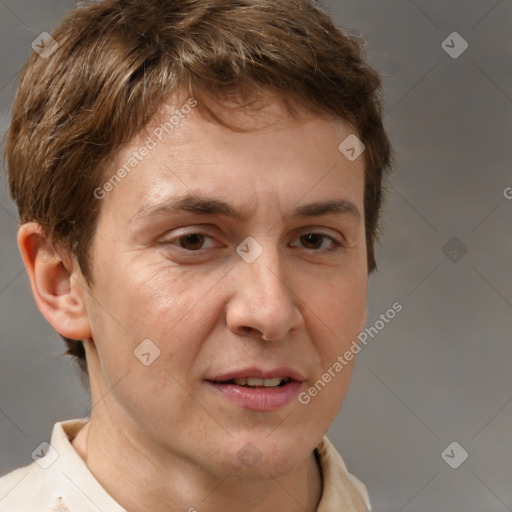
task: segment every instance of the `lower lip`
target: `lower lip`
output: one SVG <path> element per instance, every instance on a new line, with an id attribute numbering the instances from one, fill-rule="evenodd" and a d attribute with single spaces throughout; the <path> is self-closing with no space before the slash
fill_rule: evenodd
<path id="1" fill-rule="evenodd" d="M 233 384 L 223 384 L 207 381 L 210 385 L 220 392 L 231 401 L 244 408 L 256 411 L 273 411 L 285 406 L 293 400 L 297 395 L 301 386 L 301 382 L 292 381 L 283 386 L 270 388 L 261 387 L 255 388 L 244 387 Z"/>

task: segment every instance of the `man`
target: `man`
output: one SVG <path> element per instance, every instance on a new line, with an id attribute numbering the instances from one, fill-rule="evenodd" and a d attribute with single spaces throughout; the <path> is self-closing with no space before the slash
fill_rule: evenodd
<path id="1" fill-rule="evenodd" d="M 236 511 L 363 511 L 371 508 L 365 486 L 352 475 L 324 435 L 337 414 L 348 387 L 353 360 L 337 361 L 354 343 L 365 322 L 368 273 L 375 269 L 374 246 L 381 201 L 381 182 L 390 162 L 390 147 L 380 119 L 379 76 L 361 59 L 359 43 L 342 34 L 312 0 L 110 0 L 81 6 L 72 12 L 53 33 L 52 55 L 32 55 L 22 73 L 6 149 L 11 191 L 21 216 L 18 242 L 39 310 L 65 341 L 89 379 L 92 405 L 90 418 L 57 423 L 45 457 L 0 479 L 0 511 Z"/>

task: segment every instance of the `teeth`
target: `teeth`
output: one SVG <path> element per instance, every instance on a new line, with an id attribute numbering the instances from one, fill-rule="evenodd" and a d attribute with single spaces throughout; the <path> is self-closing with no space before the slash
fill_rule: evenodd
<path id="1" fill-rule="evenodd" d="M 248 378 L 247 381 L 247 386 L 262 387 L 260 386 L 267 387 L 273 387 L 277 386 L 281 383 L 282 379 L 281 378 L 265 379 L 252 378 Z"/>
<path id="2" fill-rule="evenodd" d="M 241 386 L 260 387 L 275 387 L 280 385 L 283 381 L 287 382 L 289 379 L 280 377 L 269 379 L 263 379 L 248 377 L 250 378 L 243 378 L 233 379 L 234 384 Z"/>

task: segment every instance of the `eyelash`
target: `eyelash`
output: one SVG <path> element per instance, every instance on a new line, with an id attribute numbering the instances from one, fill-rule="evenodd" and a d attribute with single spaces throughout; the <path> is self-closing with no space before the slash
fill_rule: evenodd
<path id="1" fill-rule="evenodd" d="M 209 248 L 203 248 L 196 250 L 190 250 L 175 244 L 182 239 L 190 236 L 197 235 L 206 239 L 214 239 L 213 237 L 203 232 L 198 231 L 182 234 L 169 240 L 166 240 L 161 243 L 164 247 L 176 247 L 179 249 L 191 254 L 196 253 L 201 253 Z M 307 232 L 301 234 L 295 238 L 299 239 L 305 236 L 314 235 L 322 237 L 323 239 L 331 242 L 332 247 L 328 249 L 313 249 L 303 248 L 307 250 L 320 253 L 332 253 L 341 250 L 345 247 L 343 243 L 337 240 L 331 236 L 324 233 L 311 232 Z"/>

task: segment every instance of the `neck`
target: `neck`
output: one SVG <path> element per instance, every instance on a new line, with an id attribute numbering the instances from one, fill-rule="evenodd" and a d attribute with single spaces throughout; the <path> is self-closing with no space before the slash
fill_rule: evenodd
<path id="1" fill-rule="evenodd" d="M 71 443 L 104 488 L 122 507 L 131 512 L 144 512 L 149 509 L 155 512 L 212 512 L 220 510 L 227 512 L 243 510 L 247 512 L 269 512 L 285 510 L 289 512 L 315 512 L 322 494 L 321 474 L 314 453 L 290 472 L 278 478 L 241 479 L 232 474 L 216 475 L 208 473 L 190 461 L 171 453 L 162 453 L 162 449 L 154 449 L 140 442 L 140 438 L 128 429 L 118 427 L 119 423 L 110 422 L 107 418 L 93 414 L 90 421 Z"/>

